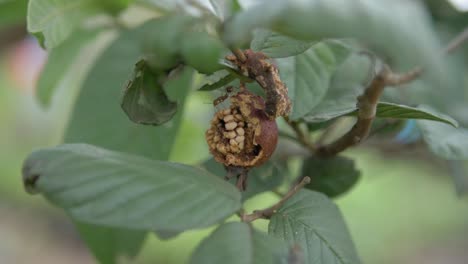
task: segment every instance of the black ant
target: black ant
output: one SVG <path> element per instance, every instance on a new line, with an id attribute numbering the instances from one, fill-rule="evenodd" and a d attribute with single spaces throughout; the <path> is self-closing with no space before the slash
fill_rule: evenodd
<path id="1" fill-rule="evenodd" d="M 230 94 L 234 91 L 234 87 L 232 86 L 227 86 L 226 89 L 226 93 L 220 96 L 213 101 L 213 104 L 215 107 L 223 102 L 228 98 L 229 98 Z M 245 83 L 241 82 L 239 87 L 240 91 L 244 91 L 246 88 Z"/>

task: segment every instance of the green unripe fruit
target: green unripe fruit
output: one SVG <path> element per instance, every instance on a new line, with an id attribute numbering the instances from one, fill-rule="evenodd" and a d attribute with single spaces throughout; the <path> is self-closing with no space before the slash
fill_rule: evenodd
<path id="1" fill-rule="evenodd" d="M 158 23 L 153 26 L 153 31 L 144 38 L 142 45 L 142 51 L 148 63 L 153 69 L 164 70 L 170 69 L 183 62 L 181 57 L 180 44 L 183 40 L 183 36 L 182 32 L 186 32 L 194 22 L 192 17 L 185 16 L 170 16 L 158 18 Z"/>
<path id="2" fill-rule="evenodd" d="M 181 52 L 185 62 L 197 70 L 201 73 L 209 74 L 221 69 L 218 60 L 222 57 L 223 51 L 223 46 L 221 42 L 217 39 L 204 32 L 189 32 L 184 35 L 183 40 L 181 44 Z"/>

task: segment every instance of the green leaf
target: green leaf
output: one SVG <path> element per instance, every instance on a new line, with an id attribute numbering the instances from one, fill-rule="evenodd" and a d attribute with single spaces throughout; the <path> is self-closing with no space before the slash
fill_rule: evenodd
<path id="1" fill-rule="evenodd" d="M 305 186 L 308 189 L 323 193 L 330 197 L 336 197 L 350 190 L 356 183 L 359 179 L 360 175 L 360 171 L 356 169 L 354 160 L 339 156 L 325 159 L 321 159 L 313 156 L 304 160 L 304 162 L 301 175 L 308 175 L 311 179 L 311 183 Z"/>
<path id="2" fill-rule="evenodd" d="M 293 121 L 301 118 L 310 112 L 323 100 L 329 89 L 331 78 L 337 68 L 350 55 L 350 49 L 347 45 L 340 41 L 332 40 L 320 42 L 312 46 L 313 47 L 301 54 L 290 58 L 280 59 L 277 62 L 280 70 L 280 74 L 282 79 L 288 87 L 289 91 L 289 96 L 293 103 L 293 108 L 290 117 Z"/>
<path id="3" fill-rule="evenodd" d="M 45 106 L 49 106 L 55 90 L 58 88 L 60 82 L 76 61 L 84 46 L 94 39 L 98 33 L 97 31 L 80 31 L 49 52 L 47 62 L 43 68 L 38 81 L 37 88 L 37 95 L 40 103 L 41 103 Z"/>
<path id="4" fill-rule="evenodd" d="M 442 158 L 449 160 L 468 160 L 468 129 L 464 128 L 456 128 L 452 126 L 431 121 L 426 121 L 418 120 L 418 126 L 422 133 L 425 142 L 433 153 Z"/>
<path id="5" fill-rule="evenodd" d="M 287 263 L 288 255 L 287 245 L 281 241 L 267 235 L 254 229 L 246 223 L 237 222 L 223 224 L 217 229 L 199 245 L 193 254 L 191 259 L 190 264 L 204 264 L 213 263 L 236 264 L 262 264 Z"/>
<path id="6" fill-rule="evenodd" d="M 340 116 L 348 114 L 356 110 L 357 97 L 363 92 L 365 83 L 367 83 L 369 78 L 367 75 L 369 74 L 370 63 L 368 58 L 353 53 L 337 70 L 326 93 L 323 98 L 307 115 L 303 117 L 304 121 L 314 123 L 327 121 Z"/>
<path id="7" fill-rule="evenodd" d="M 148 232 L 122 229 L 120 232 L 115 232 L 115 229 L 106 227 L 92 225 L 84 223 L 79 223 L 75 223 L 82 238 L 90 249 L 96 249 L 92 252 L 95 254 L 96 258 L 100 260 L 100 264 L 114 264 L 120 256 L 126 256 L 132 258 L 138 254 Z"/>
<path id="8" fill-rule="evenodd" d="M 331 0 L 269 0 L 261 1 L 256 5 L 239 13 L 226 23 L 224 30 L 224 38 L 229 45 L 238 45 L 248 41 L 253 30 L 257 28 L 266 28 L 299 40 L 311 41 L 326 38 L 356 38 L 374 46 L 390 58 L 395 64 L 404 69 L 411 67 L 423 65 L 428 67 L 428 76 L 443 85 L 447 80 L 441 55 L 441 46 L 423 4 L 417 1 L 398 1 L 386 2 L 371 0 L 353 1 Z"/>
<path id="9" fill-rule="evenodd" d="M 419 119 L 430 120 L 445 123 L 450 125 L 454 127 L 458 127 L 458 122 L 452 118 L 446 115 L 439 113 L 434 110 L 424 106 L 412 107 L 408 106 L 384 102 L 379 102 L 377 109 L 377 117 L 382 118 L 412 119 Z"/>
<path id="10" fill-rule="evenodd" d="M 218 62 L 222 55 L 224 49 L 223 45 L 220 40 L 216 38 L 211 36 L 205 32 L 188 32 L 184 33 L 182 42 L 181 47 L 181 52 L 186 64 L 191 66 L 195 68 L 198 72 L 209 74 L 222 69 L 222 67 Z"/>
<path id="11" fill-rule="evenodd" d="M 160 125 L 168 121 L 176 114 L 177 108 L 177 103 L 170 101 L 163 88 L 160 80 L 158 74 L 151 70 L 145 60 L 140 60 L 135 66 L 134 75 L 125 88 L 121 104 L 122 108 L 129 118 L 132 121 L 139 124 L 152 125 Z"/>
<path id="12" fill-rule="evenodd" d="M 315 123 L 306 123 L 308 131 L 311 132 L 317 131 L 323 129 L 324 129 L 333 123 L 333 120 L 329 120 L 327 121 Z"/>
<path id="13" fill-rule="evenodd" d="M 34 190 L 41 193 L 54 204 L 64 209 L 76 220 L 92 224 L 140 230 L 164 230 L 179 231 L 210 226 L 230 216 L 240 208 L 240 193 L 236 188 L 202 169 L 181 164 L 159 161 L 153 161 L 142 157 L 111 151 L 85 144 L 67 144 L 52 148 L 39 150 L 29 155 L 24 164 L 24 179 L 34 179 L 34 183 L 28 186 Z"/>
<path id="14" fill-rule="evenodd" d="M 114 150 L 133 153 L 156 159 L 164 160 L 168 158 L 178 129 L 182 113 L 177 113 L 172 120 L 163 126 L 155 127 L 142 126 L 132 123 L 118 105 L 122 95 L 122 89 L 127 81 L 127 77 L 131 75 L 134 63 L 141 56 L 141 52 L 139 43 L 145 39 L 149 33 L 153 32 L 153 28 L 159 26 L 159 20 L 155 20 L 135 29 L 124 31 L 97 60 L 85 82 L 75 105 L 65 138 L 65 142 L 83 142 Z M 182 108 L 185 98 L 190 89 L 193 73 L 189 70 L 185 70 L 180 77 L 167 81 L 165 87 L 169 97 L 177 101 Z"/>
<path id="15" fill-rule="evenodd" d="M 377 108 L 376 116 L 380 118 L 410 119 L 419 119 L 430 120 L 445 123 L 453 126 L 454 127 L 458 127 L 458 122 L 450 117 L 437 112 L 436 111 L 423 106 L 419 107 L 412 107 L 404 105 L 397 104 L 385 102 L 379 102 Z M 351 113 L 353 115 L 357 114 L 356 110 L 355 112 Z"/>
<path id="16" fill-rule="evenodd" d="M 337 206 L 322 194 L 306 190 L 302 190 L 285 203 L 273 216 L 269 224 L 269 234 L 282 239 L 291 244 L 297 244 L 302 248 L 304 253 L 305 263 L 328 264 L 328 263 L 353 264 L 358 264 L 360 261 L 348 230 L 341 214 Z"/>
<path id="17" fill-rule="evenodd" d="M 92 68 L 89 75 L 85 81 L 74 108 L 65 137 L 65 142 L 84 142 L 115 150 L 137 154 L 156 159 L 164 160 L 168 159 L 170 153 L 179 129 L 182 112 L 178 112 L 171 121 L 162 126 L 154 127 L 143 126 L 132 123 L 118 105 L 122 95 L 122 89 L 130 76 L 134 63 L 142 56 L 141 43 L 147 40 L 156 28 L 160 27 L 161 20 L 153 20 L 137 28 L 121 32 L 121 34 L 97 60 L 96 64 Z M 192 71 L 184 71 L 181 77 L 168 81 L 166 87 L 170 97 L 176 99 L 182 109 L 192 80 Z M 126 230 L 114 228 L 114 237 L 124 237 Z M 94 233 L 105 235 L 107 231 L 95 226 Z M 91 246 L 94 252 L 100 251 L 99 247 Z M 111 255 L 116 255 L 112 252 L 107 253 Z M 81 235 L 86 238 L 86 233 Z"/>
<path id="18" fill-rule="evenodd" d="M 26 13 L 28 1 L 26 0 L 4 0 L 0 2 L 0 29 L 13 25 L 18 24 L 24 23 L 26 17 Z"/>
<path id="19" fill-rule="evenodd" d="M 246 84 L 248 89 L 254 88 L 254 86 L 258 86 L 261 91 L 263 89 L 253 80 L 249 78 L 238 73 L 229 66 L 223 64 L 223 68 L 225 66 L 226 69 L 215 72 L 209 75 L 206 75 L 199 86 L 201 87 L 196 90 L 201 91 L 212 91 L 223 87 L 230 86 L 238 87 L 241 81 Z"/>
<path id="20" fill-rule="evenodd" d="M 254 35 L 253 39 L 250 44 L 251 49 L 255 51 L 260 51 L 272 58 L 281 58 L 293 56 L 303 53 L 311 47 L 312 43 L 304 41 L 297 40 L 290 37 L 285 36 L 278 33 L 263 29 L 258 29 L 254 31 Z"/>
<path id="21" fill-rule="evenodd" d="M 213 74 L 206 76 L 201 84 L 201 87 L 197 90 L 202 91 L 211 91 L 226 86 L 237 78 L 236 75 L 226 70 L 222 70 L 220 71 L 214 72 Z"/>
<path id="22" fill-rule="evenodd" d="M 57 46 L 70 36 L 75 29 L 79 26 L 81 22 L 90 17 L 96 15 L 99 11 L 94 1 L 88 0 L 29 0 L 27 20 L 28 31 L 36 35 L 43 36 L 38 39 L 44 39 L 44 44 L 45 48 L 50 49 Z"/>
<path id="23" fill-rule="evenodd" d="M 271 162 L 267 162 L 267 163 L 259 167 L 254 168 L 250 170 L 248 174 L 247 189 L 246 191 L 242 193 L 242 200 L 244 201 L 249 199 L 253 197 L 258 194 L 269 191 L 279 186 L 283 183 L 285 174 L 284 170 L 278 165 Z M 223 165 L 217 162 L 213 159 L 209 159 L 200 165 L 211 173 L 223 179 L 226 175 L 226 171 L 223 166 Z M 233 185 L 236 184 L 232 181 Z"/>
<path id="24" fill-rule="evenodd" d="M 448 124 L 454 127 L 458 127 L 458 122 L 450 117 L 424 106 L 413 107 L 404 105 L 386 102 L 379 102 L 377 106 L 376 117 L 379 118 L 408 119 L 430 120 Z M 328 104 L 326 109 L 330 109 L 329 113 L 310 114 L 305 117 L 304 120 L 312 123 L 321 122 L 324 120 L 328 120 L 345 115 L 354 116 L 358 113 L 355 104 L 357 100 L 357 95 L 353 100 L 351 96 L 347 96 L 343 93 L 342 98 L 348 102 L 344 105 L 334 105 Z M 351 89 L 353 95 L 355 91 L 360 90 L 358 86 L 354 89 Z M 322 104 L 324 105 L 328 103 L 326 100 Z M 338 96 L 337 101 L 340 101 L 340 96 Z M 336 107 L 340 110 L 335 110 L 334 107 Z M 316 112 L 316 109 L 312 110 Z M 322 108 L 320 111 L 324 111 Z"/>

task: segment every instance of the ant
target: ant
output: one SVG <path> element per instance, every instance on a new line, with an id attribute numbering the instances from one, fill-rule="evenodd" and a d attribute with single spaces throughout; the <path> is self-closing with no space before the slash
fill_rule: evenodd
<path id="1" fill-rule="evenodd" d="M 217 98 L 213 101 L 213 104 L 215 107 L 223 102 L 228 98 L 229 98 L 230 94 L 231 93 L 232 93 L 234 89 L 233 86 L 229 86 L 227 87 L 226 88 L 226 93 Z"/>
<path id="2" fill-rule="evenodd" d="M 225 94 L 220 96 L 213 101 L 213 104 L 215 107 L 223 102 L 228 98 L 229 98 L 230 94 L 234 91 L 234 87 L 232 86 L 227 86 L 226 88 L 226 92 Z M 240 91 L 242 91 L 246 89 L 245 84 L 246 83 L 241 82 L 240 85 Z"/>

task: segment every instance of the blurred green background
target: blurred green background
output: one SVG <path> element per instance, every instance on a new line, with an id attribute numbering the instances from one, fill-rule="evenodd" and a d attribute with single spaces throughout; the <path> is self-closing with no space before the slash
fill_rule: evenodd
<path id="1" fill-rule="evenodd" d="M 30 196 L 24 192 L 21 180 L 21 165 L 23 160 L 33 149 L 59 144 L 65 127 L 76 91 L 78 81 L 73 75 L 65 80 L 62 88 L 54 97 L 51 107 L 45 109 L 38 104 L 34 93 L 35 82 L 47 55 L 31 36 L 25 34 L 24 24 L 20 22 L 7 27 L 0 27 L 0 133 L 0 226 L 0 264 L 19 263 L 96 263 L 79 238 L 70 221 L 63 212 L 46 203 L 41 196 Z M 356 158 L 363 175 L 357 186 L 350 192 L 336 200 L 347 222 L 364 263 L 443 263 L 456 264 L 468 263 L 468 201 L 456 195 L 446 164 L 415 152 L 405 155 L 372 150 L 364 146 L 358 150 L 347 151 L 346 155 Z M 189 99 L 181 131 L 178 137 L 177 146 L 171 156 L 171 160 L 189 163 L 195 163 L 208 157 L 208 151 L 202 139 L 211 114 L 210 97 L 200 94 L 193 94 Z M 211 230 L 202 230 L 185 233 L 172 240 L 161 242 L 154 236 L 150 236 L 136 263 L 185 263 L 194 247 Z M 271 204 L 277 198 L 270 194 L 263 194 L 248 202 L 247 211 Z M 265 229 L 267 223 L 259 221 L 258 226 Z"/>

